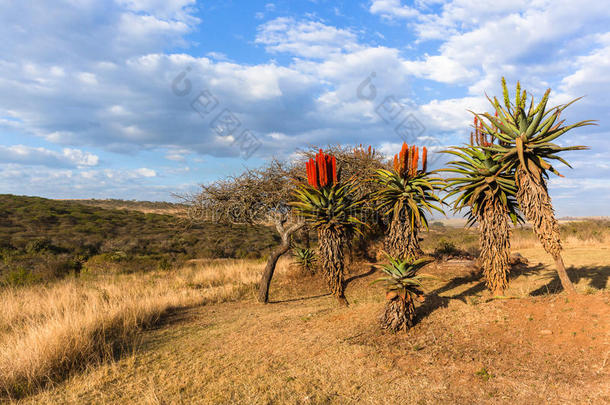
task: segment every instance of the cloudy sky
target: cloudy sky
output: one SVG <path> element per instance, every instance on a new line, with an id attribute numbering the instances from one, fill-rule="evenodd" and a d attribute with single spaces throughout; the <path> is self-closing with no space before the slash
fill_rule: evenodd
<path id="1" fill-rule="evenodd" d="M 587 144 L 592 150 L 565 154 L 575 168 L 561 170 L 567 177 L 551 179 L 551 193 L 560 215 L 609 215 L 610 193 L 610 9 L 603 1 L 519 0 L 485 2 L 466 0 L 285 1 L 103 0 L 0 1 L 0 192 L 56 198 L 109 198 L 171 200 L 171 193 L 193 190 L 197 185 L 259 165 L 273 156 L 288 157 L 298 148 L 329 143 L 371 144 L 385 153 L 394 153 L 403 139 L 437 147 L 464 142 L 470 131 L 471 116 L 467 110 L 488 110 L 484 94 L 497 95 L 502 74 L 513 86 L 518 79 L 532 93 L 541 95 L 547 87 L 553 88 L 552 104 L 562 103 L 576 97 L 587 96 L 564 114 L 568 121 L 597 118 L 600 126 L 580 128 L 563 137 L 562 144 Z"/>

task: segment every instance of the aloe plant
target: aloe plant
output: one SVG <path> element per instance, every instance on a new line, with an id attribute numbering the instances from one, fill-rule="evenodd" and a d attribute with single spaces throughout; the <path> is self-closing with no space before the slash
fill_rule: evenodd
<path id="1" fill-rule="evenodd" d="M 318 232 L 319 246 L 319 253 L 323 271 L 328 282 L 331 293 L 343 303 L 347 303 L 344 294 L 344 253 L 343 248 L 349 235 L 354 232 L 361 232 L 361 228 L 366 225 L 358 217 L 365 199 L 358 197 L 358 186 L 352 178 L 342 183 L 337 169 L 335 157 L 324 153 L 321 149 L 315 159 L 311 159 L 306 163 L 307 177 L 308 184 L 298 184 L 293 194 L 295 199 L 291 204 L 297 214 L 301 215 Z"/>
<path id="2" fill-rule="evenodd" d="M 537 105 L 532 97 L 527 109 L 528 96 L 525 90 L 521 91 L 521 84 L 517 81 L 514 104 L 511 102 L 505 79 L 502 77 L 503 105 L 495 98 L 489 100 L 495 111 L 494 115 L 487 113 L 475 114 L 481 121 L 483 129 L 489 135 L 498 139 L 498 144 L 486 146 L 485 149 L 497 155 L 500 163 L 510 166 L 508 170 L 513 172 L 518 190 L 516 196 L 521 209 L 528 221 L 532 223 L 534 231 L 545 249 L 555 260 L 559 277 L 565 290 L 575 292 L 574 288 L 567 274 L 561 254 L 562 249 L 558 223 L 556 219 L 547 187 L 548 172 L 562 176 L 551 163 L 557 161 L 571 167 L 558 153 L 566 151 L 587 149 L 587 146 L 560 146 L 553 142 L 572 129 L 595 124 L 592 120 L 581 121 L 570 125 L 564 125 L 565 120 L 560 120 L 561 113 L 569 106 L 581 98 L 574 99 L 568 103 L 549 108 L 547 106 L 551 90 L 548 88 Z"/>
<path id="3" fill-rule="evenodd" d="M 377 171 L 375 180 L 381 185 L 381 189 L 375 193 L 373 197 L 381 214 L 390 218 L 390 225 L 388 234 L 385 241 L 385 249 L 392 255 L 404 259 L 411 256 L 416 257 L 422 254 L 419 244 L 419 229 L 428 229 L 426 214 L 430 214 L 433 210 L 445 214 L 439 206 L 441 202 L 440 198 L 436 195 L 436 191 L 441 189 L 444 183 L 440 178 L 434 176 L 432 172 L 427 172 L 427 149 L 423 147 L 421 170 L 419 166 L 419 149 L 414 145 L 410 147 L 404 142 L 400 153 L 394 156 L 393 170 L 381 169 Z"/>
<path id="4" fill-rule="evenodd" d="M 380 318 L 381 327 L 395 332 L 402 330 L 406 331 L 414 325 L 415 315 L 415 299 L 423 299 L 423 294 L 421 281 L 426 277 L 417 274 L 419 270 L 431 262 L 431 258 L 422 258 L 418 259 L 408 258 L 404 260 L 387 255 L 388 263 L 380 266 L 380 269 L 384 272 L 386 276 L 376 279 L 373 283 L 382 282 L 386 288 L 386 303 L 384 311 Z"/>

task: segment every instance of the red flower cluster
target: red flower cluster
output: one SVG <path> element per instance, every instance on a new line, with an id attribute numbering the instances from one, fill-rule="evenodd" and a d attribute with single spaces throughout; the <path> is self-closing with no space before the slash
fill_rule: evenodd
<path id="1" fill-rule="evenodd" d="M 476 145 L 481 146 L 488 147 L 492 146 L 495 139 L 493 135 L 488 137 L 488 133 L 484 131 L 483 123 L 475 115 L 474 120 L 475 133 L 471 132 L 470 137 L 470 144 L 474 146 Z M 496 116 L 497 118 L 497 111 Z"/>
<path id="2" fill-rule="evenodd" d="M 333 156 L 324 154 L 321 148 L 318 154 L 316 154 L 315 159 L 311 158 L 306 164 L 308 184 L 315 188 L 322 188 L 330 185 L 332 179 L 332 184 L 338 183 L 336 165 L 336 158 Z"/>
<path id="3" fill-rule="evenodd" d="M 394 160 L 393 164 L 394 170 L 397 173 L 403 178 L 413 177 L 417 175 L 418 171 L 419 149 L 418 147 L 414 145 L 410 147 L 405 143 L 403 143 L 400 153 L 394 156 Z M 427 151 L 426 147 L 423 147 L 422 154 L 422 168 L 421 172 L 427 172 Z"/>

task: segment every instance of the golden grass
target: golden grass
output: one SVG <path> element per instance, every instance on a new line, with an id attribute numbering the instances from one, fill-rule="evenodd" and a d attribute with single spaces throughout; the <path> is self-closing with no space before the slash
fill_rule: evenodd
<path id="1" fill-rule="evenodd" d="M 235 260 L 229 260 L 198 264 L 191 264 L 181 269 L 173 271 L 111 276 L 87 277 L 66 280 L 49 285 L 3 290 L 0 294 L 3 309 L 0 313 L 0 396 L 19 397 L 64 378 L 75 370 L 81 370 L 94 363 L 111 359 L 131 348 L 137 341 L 142 329 L 158 323 L 163 317 L 174 309 L 238 299 L 251 292 L 262 271 L 265 264 Z M 281 274 L 287 267 L 284 261 L 277 271 Z"/>
<path id="2" fill-rule="evenodd" d="M 591 247 L 598 247 L 610 245 L 610 234 L 605 234 L 596 239 L 583 239 L 579 237 L 569 235 L 567 236 L 562 236 L 561 240 L 563 248 L 569 248 L 582 246 Z M 541 244 L 533 233 L 534 232 L 522 234 L 513 234 L 511 237 L 511 247 L 513 250 L 518 249 L 541 248 Z"/>

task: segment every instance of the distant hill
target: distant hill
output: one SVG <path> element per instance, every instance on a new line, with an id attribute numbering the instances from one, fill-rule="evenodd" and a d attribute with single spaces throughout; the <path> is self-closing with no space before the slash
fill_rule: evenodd
<path id="1" fill-rule="evenodd" d="M 186 207 L 184 204 L 167 202 L 158 202 L 115 199 L 59 199 L 58 201 L 64 201 L 71 202 L 83 205 L 91 206 L 110 209 L 119 209 L 137 211 L 145 213 L 151 213 L 183 216 L 183 213 Z"/>
<path id="2" fill-rule="evenodd" d="M 18 282 L 34 279 L 51 279 L 82 270 L 109 271 L 142 271 L 159 268 L 170 268 L 173 264 L 196 258 L 263 258 L 278 241 L 275 231 L 265 226 L 244 226 L 207 223 L 187 228 L 178 216 L 140 212 L 145 209 L 156 210 L 174 210 L 178 208 L 176 204 L 166 203 L 146 203 L 111 200 L 53 200 L 35 197 L 0 195 L 0 284 L 10 275 Z M 115 205 L 121 209 L 101 208 L 98 204 L 108 206 Z"/>

